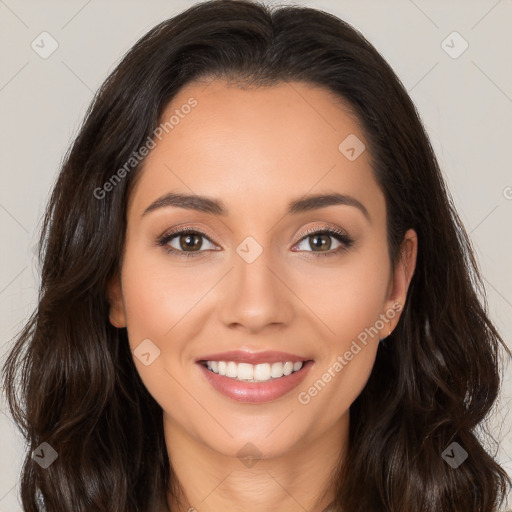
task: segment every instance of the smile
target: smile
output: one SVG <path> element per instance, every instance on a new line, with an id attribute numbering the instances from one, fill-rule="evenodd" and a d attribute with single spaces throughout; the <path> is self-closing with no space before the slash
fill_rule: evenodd
<path id="1" fill-rule="evenodd" d="M 241 381 L 254 382 L 263 382 L 289 375 L 300 370 L 303 365 L 303 361 L 293 362 L 280 362 L 256 364 L 242 363 L 237 363 L 233 361 L 207 361 L 205 364 L 208 369 L 217 374 Z"/>
<path id="2" fill-rule="evenodd" d="M 245 403 L 262 403 L 274 401 L 284 396 L 300 385 L 307 375 L 314 364 L 313 360 L 290 362 L 261 363 L 254 365 L 246 363 L 236 363 L 232 361 L 211 361 L 200 361 L 196 363 L 202 374 L 215 391 L 232 400 Z"/>

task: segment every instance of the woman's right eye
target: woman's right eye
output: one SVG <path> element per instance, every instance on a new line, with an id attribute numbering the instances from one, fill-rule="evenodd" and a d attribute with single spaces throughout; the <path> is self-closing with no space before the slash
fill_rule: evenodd
<path id="1" fill-rule="evenodd" d="M 170 253 L 176 254 L 180 256 L 186 256 L 188 257 L 197 255 L 205 250 L 199 250 L 203 248 L 203 243 L 201 239 L 205 239 L 214 247 L 206 234 L 201 232 L 188 229 L 173 232 L 165 235 L 158 241 L 158 245 L 162 246 Z M 191 249 L 190 251 L 185 249 Z"/>

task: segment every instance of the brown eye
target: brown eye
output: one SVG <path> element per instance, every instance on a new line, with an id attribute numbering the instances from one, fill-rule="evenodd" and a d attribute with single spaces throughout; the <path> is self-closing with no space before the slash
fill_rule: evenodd
<path id="1" fill-rule="evenodd" d="M 217 250 L 206 234 L 199 231 L 187 229 L 187 230 L 176 231 L 164 236 L 158 241 L 158 245 L 162 246 L 170 253 L 174 253 L 181 256 L 192 256 L 199 255 L 209 249 L 212 250 Z M 211 245 L 205 247 L 205 243 Z"/>
<path id="2" fill-rule="evenodd" d="M 337 254 L 350 248 L 353 243 L 353 241 L 346 232 L 332 228 L 317 229 L 313 230 L 310 230 L 304 234 L 297 246 L 299 251 L 302 250 L 316 256 L 329 256 Z M 307 244 L 311 250 L 299 246 Z M 334 248 L 332 242 L 333 238 L 336 242 Z"/>
<path id="3" fill-rule="evenodd" d="M 202 245 L 201 235 L 191 234 L 183 234 L 179 236 L 179 245 L 181 249 L 187 248 L 195 251 L 200 249 Z"/>
<path id="4" fill-rule="evenodd" d="M 308 240 L 311 247 L 315 247 L 323 251 L 330 250 L 331 246 L 331 242 L 332 236 L 325 234 L 317 234 L 308 236 Z"/>

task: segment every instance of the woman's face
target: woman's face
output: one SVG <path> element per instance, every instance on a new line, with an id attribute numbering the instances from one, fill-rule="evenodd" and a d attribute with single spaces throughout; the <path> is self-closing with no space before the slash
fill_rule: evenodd
<path id="1" fill-rule="evenodd" d="M 183 431 L 195 441 L 223 455 L 236 456 L 249 441 L 258 453 L 271 457 L 299 450 L 338 425 L 346 424 L 349 407 L 363 389 L 372 369 L 378 344 L 397 324 L 415 262 L 417 241 L 413 231 L 407 232 L 403 262 L 393 271 L 388 255 L 385 199 L 370 169 L 369 151 L 358 123 L 326 90 L 297 82 L 270 87 L 243 90 L 219 80 L 185 86 L 165 111 L 162 123 L 175 116 L 148 156 L 129 201 L 125 250 L 120 278 L 110 284 L 111 322 L 118 327 L 126 326 L 136 367 L 147 389 L 163 409 L 166 427 Z M 251 371 L 262 378 L 283 369 L 273 363 L 309 361 L 300 371 L 264 382 L 247 382 L 214 373 L 196 361 L 227 351 L 257 353 L 279 351 L 292 355 L 264 354 L 255 366 L 230 364 L 244 377 Z M 227 362 L 248 361 L 246 354 L 220 356 Z M 189 234 L 164 237 L 177 228 L 186 228 Z M 169 194 L 189 197 L 177 205 Z M 326 194 L 330 199 L 312 199 Z"/>

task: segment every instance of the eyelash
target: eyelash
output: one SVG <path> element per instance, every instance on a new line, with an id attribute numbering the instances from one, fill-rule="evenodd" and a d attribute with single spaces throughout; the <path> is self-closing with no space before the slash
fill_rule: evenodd
<path id="1" fill-rule="evenodd" d="M 349 249 L 352 245 L 354 241 L 343 231 L 333 228 L 327 227 L 322 229 L 312 228 L 303 233 L 297 244 L 313 234 L 327 234 L 339 241 L 342 244 L 336 249 L 326 252 L 304 251 L 310 253 L 314 257 L 320 257 L 333 256 Z M 206 251 L 183 251 L 167 246 L 170 241 L 178 235 L 187 234 L 191 234 L 200 235 L 212 243 L 209 236 L 200 229 L 182 228 L 163 235 L 157 242 L 157 246 L 163 246 L 168 253 L 175 254 L 181 257 L 195 257 Z"/>

